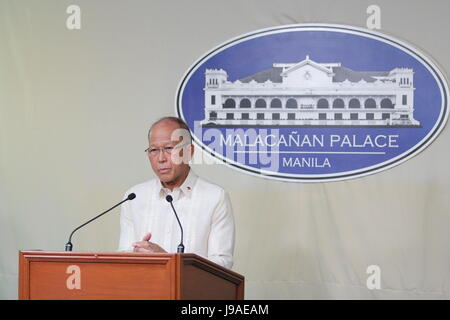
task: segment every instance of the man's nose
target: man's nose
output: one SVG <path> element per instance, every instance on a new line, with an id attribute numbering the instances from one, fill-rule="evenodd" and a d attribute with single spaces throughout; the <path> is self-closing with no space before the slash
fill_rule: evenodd
<path id="1" fill-rule="evenodd" d="M 166 162 L 167 160 L 167 156 L 165 151 L 163 150 L 165 149 L 159 149 L 159 151 L 157 157 L 158 162 Z"/>

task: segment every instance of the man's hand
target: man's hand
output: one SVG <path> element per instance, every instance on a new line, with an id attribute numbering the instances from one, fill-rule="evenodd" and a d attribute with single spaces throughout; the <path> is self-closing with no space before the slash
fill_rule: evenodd
<path id="1" fill-rule="evenodd" d="M 166 253 L 166 251 L 158 245 L 155 243 L 149 241 L 151 238 L 151 233 L 147 233 L 141 241 L 133 243 L 133 252 L 144 253 Z"/>

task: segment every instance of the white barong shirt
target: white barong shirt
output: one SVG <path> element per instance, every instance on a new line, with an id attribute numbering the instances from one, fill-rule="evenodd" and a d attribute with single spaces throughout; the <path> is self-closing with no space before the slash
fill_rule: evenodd
<path id="1" fill-rule="evenodd" d="M 130 193 L 136 193 L 136 199 L 122 203 L 120 218 L 120 229 L 119 251 L 133 251 L 132 243 L 139 241 L 148 233 L 152 234 L 150 241 L 157 244 L 169 253 L 175 253 L 180 242 L 181 232 L 171 207 L 164 197 L 170 194 L 173 198 L 173 204 L 184 230 L 184 239 L 185 253 L 195 253 L 227 268 L 231 268 L 233 264 L 233 257 L 235 237 L 235 230 L 233 213 L 231 203 L 228 195 L 223 188 L 199 178 L 190 168 L 188 176 L 181 186 L 171 191 L 163 187 L 160 181 L 156 178 L 130 188 L 126 193 L 125 198 Z"/>

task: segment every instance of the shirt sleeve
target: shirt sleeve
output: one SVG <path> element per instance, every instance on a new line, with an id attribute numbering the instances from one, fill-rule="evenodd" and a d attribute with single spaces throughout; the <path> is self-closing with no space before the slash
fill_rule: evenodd
<path id="1" fill-rule="evenodd" d="M 235 241 L 235 228 L 233 212 L 230 199 L 227 193 L 223 190 L 213 214 L 211 224 L 211 229 L 208 241 L 208 259 L 227 268 L 231 268 L 233 264 L 233 256 Z"/>
<path id="2" fill-rule="evenodd" d="M 132 214 L 130 206 L 129 201 L 127 201 L 121 205 L 120 220 L 120 235 L 119 246 L 118 251 L 132 251 L 131 245 L 133 241 L 134 227 L 131 215 Z M 128 196 L 125 195 L 124 199 Z"/>

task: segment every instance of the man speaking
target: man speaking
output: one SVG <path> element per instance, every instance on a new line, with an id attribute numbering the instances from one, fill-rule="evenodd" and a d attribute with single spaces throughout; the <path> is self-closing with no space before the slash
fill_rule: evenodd
<path id="1" fill-rule="evenodd" d="M 188 127 L 184 121 L 175 117 L 165 117 L 154 123 L 149 130 L 148 137 L 149 146 L 146 150 L 151 166 L 157 178 L 135 186 L 129 189 L 125 194 L 136 193 L 136 198 L 133 202 L 127 201 L 121 206 L 119 250 L 146 253 L 153 253 L 176 252 L 183 232 L 185 252 L 197 254 L 227 268 L 231 268 L 233 264 L 234 240 L 235 236 L 234 219 L 230 200 L 223 188 L 208 182 L 197 176 L 189 166 L 189 161 L 192 157 L 194 149 Z M 171 206 L 176 210 L 176 215 Z"/>

